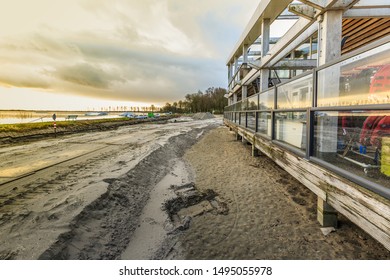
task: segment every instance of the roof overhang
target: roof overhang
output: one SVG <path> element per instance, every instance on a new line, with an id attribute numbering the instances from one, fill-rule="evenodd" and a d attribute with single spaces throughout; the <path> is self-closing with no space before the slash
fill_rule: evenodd
<path id="1" fill-rule="evenodd" d="M 241 36 L 239 40 L 236 44 L 225 65 L 229 65 L 230 63 L 234 63 L 234 59 L 240 57 L 242 54 L 244 45 L 251 45 L 261 34 L 261 27 L 263 19 L 270 19 L 271 23 L 285 10 L 292 1 L 293 0 L 280 0 L 276 1 L 270 0 L 262 0 L 259 4 Z"/>

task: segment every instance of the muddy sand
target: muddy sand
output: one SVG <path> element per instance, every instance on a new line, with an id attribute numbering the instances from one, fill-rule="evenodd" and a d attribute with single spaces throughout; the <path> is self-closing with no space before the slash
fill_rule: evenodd
<path id="1" fill-rule="evenodd" d="M 0 147 L 0 154 L 5 160 L 0 165 L 0 205 L 0 259 L 390 259 L 389 251 L 345 218 L 340 217 L 340 228 L 324 237 L 316 220 L 316 197 L 309 191 L 266 157 L 251 158 L 250 147 L 234 140 L 234 136 L 222 124 L 221 118 L 194 121 L 186 117 L 164 124 L 146 124 L 121 127 L 112 131 L 82 133 L 43 141 Z"/>

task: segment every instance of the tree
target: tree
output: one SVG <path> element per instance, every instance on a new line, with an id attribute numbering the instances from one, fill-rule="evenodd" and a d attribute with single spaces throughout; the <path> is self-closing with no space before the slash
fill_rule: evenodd
<path id="1" fill-rule="evenodd" d="M 227 92 L 227 90 L 223 88 L 218 88 L 210 87 L 204 92 L 199 90 L 195 93 L 185 95 L 185 99 L 177 102 L 173 102 L 173 104 L 167 103 L 160 109 L 164 112 L 191 113 L 201 112 L 223 113 L 225 107 L 228 103 L 226 98 L 224 97 Z"/>

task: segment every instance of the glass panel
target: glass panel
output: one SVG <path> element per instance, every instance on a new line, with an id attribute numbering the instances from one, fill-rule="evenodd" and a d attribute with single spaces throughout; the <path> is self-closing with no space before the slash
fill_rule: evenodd
<path id="1" fill-rule="evenodd" d="M 240 114 L 240 123 L 239 123 L 240 125 L 245 127 L 246 125 L 246 114 L 247 113 L 243 112 L 241 113 Z"/>
<path id="2" fill-rule="evenodd" d="M 236 122 L 238 125 L 239 121 L 240 116 L 239 118 L 240 113 L 235 113 L 235 124 Z"/>
<path id="3" fill-rule="evenodd" d="M 261 110 L 265 110 L 274 109 L 274 93 L 275 93 L 274 89 L 273 89 L 260 93 L 260 108 Z"/>
<path id="4" fill-rule="evenodd" d="M 254 121 L 256 121 L 255 117 L 256 113 L 254 112 L 248 112 L 247 115 L 247 127 L 252 130 L 255 131 L 256 126 L 256 122 Z"/>
<path id="5" fill-rule="evenodd" d="M 241 110 L 243 111 L 247 110 L 248 106 L 248 101 L 249 100 L 245 99 L 241 101 Z"/>
<path id="6" fill-rule="evenodd" d="M 275 71 L 271 71 L 271 78 L 276 79 L 279 81 L 278 83 L 280 83 L 280 78 L 281 79 L 289 79 L 291 78 L 290 71 L 291 70 L 273 70 Z M 274 74 L 276 73 L 277 75 Z"/>
<path id="7" fill-rule="evenodd" d="M 257 110 L 258 108 L 258 95 L 254 95 L 256 96 L 252 96 L 248 98 L 248 110 Z"/>
<path id="8" fill-rule="evenodd" d="M 313 81 L 313 75 L 311 74 L 278 87 L 277 90 L 277 109 L 283 109 L 302 108 L 311 107 L 312 103 Z"/>
<path id="9" fill-rule="evenodd" d="M 315 117 L 314 146 L 314 156 L 322 159 L 334 165 L 382 185 L 390 187 L 390 116 L 389 111 L 355 111 L 333 112 L 322 111 L 324 112 L 316 112 Z"/>
<path id="10" fill-rule="evenodd" d="M 242 105 L 241 106 L 241 101 L 235 104 L 235 111 L 241 111 Z"/>
<path id="11" fill-rule="evenodd" d="M 303 150 L 306 150 L 306 112 L 285 112 L 281 113 L 276 113 L 275 116 L 276 121 L 275 134 L 276 139 L 286 143 Z"/>
<path id="12" fill-rule="evenodd" d="M 271 127 L 272 129 L 271 120 L 271 113 L 269 112 L 259 112 L 258 115 L 258 127 L 257 129 L 258 133 L 264 134 L 269 136 L 270 138 L 271 136 Z"/>
<path id="13" fill-rule="evenodd" d="M 359 55 L 351 58 L 319 71 L 318 74 L 318 106 L 345 106 L 371 104 L 385 104 L 390 103 L 390 43 L 381 46 Z"/>
<path id="14" fill-rule="evenodd" d="M 312 40 L 312 48 L 311 52 L 312 50 L 311 57 L 309 58 L 313 59 L 317 59 L 318 57 L 317 53 L 318 39 L 318 34 L 315 34 L 313 39 Z"/>

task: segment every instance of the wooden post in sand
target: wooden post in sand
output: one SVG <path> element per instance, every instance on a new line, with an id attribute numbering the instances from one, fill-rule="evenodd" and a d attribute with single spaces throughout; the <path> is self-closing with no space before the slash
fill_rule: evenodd
<path id="1" fill-rule="evenodd" d="M 322 198 L 318 197 L 317 204 L 317 219 L 322 226 L 325 227 L 332 227 L 337 228 L 337 211 L 325 201 Z"/>
<path id="2" fill-rule="evenodd" d="M 261 153 L 260 152 L 255 146 L 254 142 L 252 145 L 252 157 L 256 157 L 260 156 Z"/>

